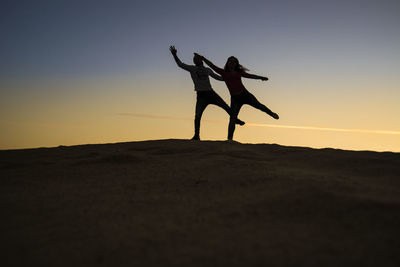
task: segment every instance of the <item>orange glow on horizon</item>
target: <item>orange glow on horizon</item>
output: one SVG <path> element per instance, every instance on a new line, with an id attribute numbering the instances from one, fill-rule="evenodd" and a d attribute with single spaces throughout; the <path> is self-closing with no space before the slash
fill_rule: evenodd
<path id="1" fill-rule="evenodd" d="M 360 133 L 379 134 L 396 135 L 400 135 L 400 131 L 380 130 L 356 129 L 335 128 L 323 127 L 304 126 L 282 125 L 270 124 L 250 123 L 246 123 L 243 127 L 260 127 L 283 128 L 290 129 L 311 130 L 324 131 L 345 132 Z M 143 118 L 158 119 L 181 120 L 193 120 L 193 117 L 183 117 L 165 116 L 149 114 L 129 113 L 120 113 L 116 115 L 129 116 Z M 219 121 L 215 120 L 209 120 L 205 119 L 204 122 L 222 124 L 228 124 L 228 122 Z"/>

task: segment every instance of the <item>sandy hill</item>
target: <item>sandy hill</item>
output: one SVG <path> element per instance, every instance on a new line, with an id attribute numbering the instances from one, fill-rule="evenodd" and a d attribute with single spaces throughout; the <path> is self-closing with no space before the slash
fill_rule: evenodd
<path id="1" fill-rule="evenodd" d="M 173 265 L 196 266 L 400 266 L 400 153 L 359 152 L 325 149 L 320 150 L 305 148 L 204 141 L 196 142 L 185 140 L 162 140 L 111 144 L 0 151 L 1 266 L 168 266 Z"/>

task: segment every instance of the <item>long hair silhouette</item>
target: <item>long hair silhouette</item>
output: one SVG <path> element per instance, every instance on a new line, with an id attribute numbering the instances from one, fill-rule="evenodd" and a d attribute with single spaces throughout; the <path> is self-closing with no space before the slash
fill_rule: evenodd
<path id="1" fill-rule="evenodd" d="M 228 71 L 228 63 L 231 61 L 233 61 L 235 64 L 234 70 L 238 72 L 243 73 L 247 72 L 250 69 L 248 69 L 240 64 L 239 65 L 239 60 L 235 57 L 234 56 L 230 56 L 227 60 L 226 65 L 225 63 L 224 70 L 227 71 Z"/>

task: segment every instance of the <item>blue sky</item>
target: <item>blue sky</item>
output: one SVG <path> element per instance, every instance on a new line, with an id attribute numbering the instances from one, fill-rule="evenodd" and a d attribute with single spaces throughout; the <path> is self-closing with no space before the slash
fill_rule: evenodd
<path id="1" fill-rule="evenodd" d="M 2 36 L 1 53 L 1 75 L 12 77 L 30 76 L 118 74 L 145 71 L 150 71 L 168 66 L 165 61 L 167 44 L 173 43 L 187 55 L 196 50 L 222 61 L 230 54 L 241 56 L 250 62 L 263 57 L 270 60 L 299 62 L 304 65 L 319 60 L 322 66 L 329 59 L 337 68 L 341 64 L 338 60 L 351 57 L 363 64 L 370 62 L 378 64 L 386 63 L 393 68 L 399 57 L 397 52 L 400 35 L 400 3 L 396 1 L 365 1 L 3 1 L 0 15 Z M 346 68 L 346 63 L 340 67 Z"/>

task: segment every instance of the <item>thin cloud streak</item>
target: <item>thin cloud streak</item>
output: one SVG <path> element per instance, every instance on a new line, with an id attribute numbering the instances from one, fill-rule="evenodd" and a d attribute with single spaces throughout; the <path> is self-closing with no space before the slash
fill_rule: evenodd
<path id="1" fill-rule="evenodd" d="M 328 131 L 341 132 L 360 133 L 375 134 L 396 135 L 400 135 L 400 131 L 375 130 L 355 129 L 336 128 L 320 127 L 303 126 L 283 125 L 266 124 L 252 123 L 246 123 L 243 127 L 262 127 L 279 128 L 292 129 L 307 130 Z M 160 119 L 179 120 L 193 120 L 193 117 L 187 117 L 167 116 L 155 115 L 135 113 L 119 113 L 116 115 L 124 116 L 128 116 L 142 118 Z M 220 124 L 229 124 L 226 122 L 211 120 L 202 120 L 202 121 L 211 123 Z"/>
<path id="2" fill-rule="evenodd" d="M 283 128 L 293 129 L 310 130 L 328 131 L 343 132 L 364 133 L 381 134 L 396 135 L 400 135 L 400 131 L 396 131 L 376 130 L 354 129 L 334 128 L 317 127 L 305 126 L 300 126 L 280 125 L 264 124 L 246 123 L 245 126 L 256 127 L 262 127 Z"/>

